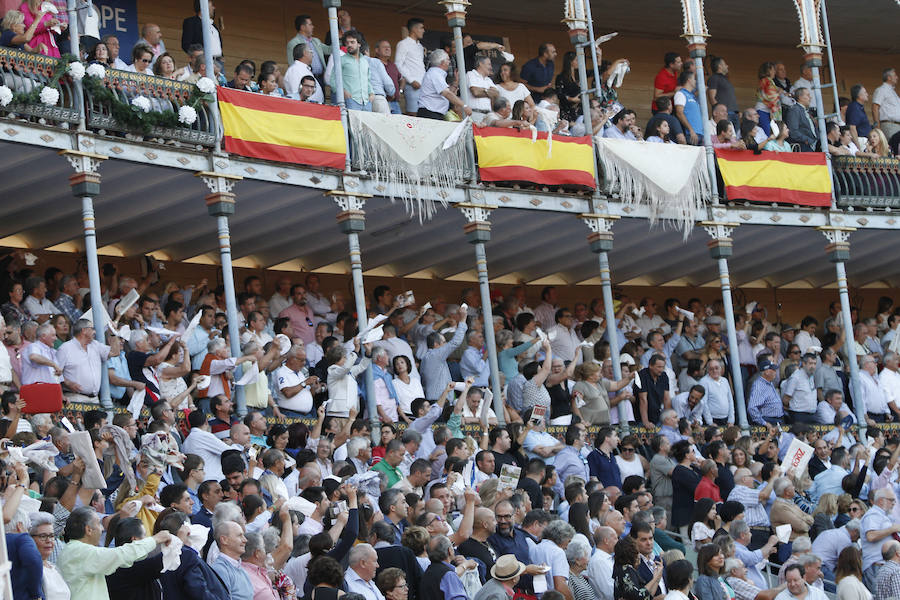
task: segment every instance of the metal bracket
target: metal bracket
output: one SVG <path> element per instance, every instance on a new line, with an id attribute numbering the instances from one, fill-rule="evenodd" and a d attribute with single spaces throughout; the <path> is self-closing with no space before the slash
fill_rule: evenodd
<path id="1" fill-rule="evenodd" d="M 103 155 L 75 150 L 62 150 L 58 153 L 62 156 L 65 157 L 74 170 L 79 173 L 86 173 L 95 174 L 99 166 L 103 161 L 109 158 Z"/>
<path id="2" fill-rule="evenodd" d="M 850 234 L 856 230 L 856 228 L 850 227 L 824 226 L 816 227 L 826 238 L 830 244 L 849 244 L 849 240 Z"/>
<path id="3" fill-rule="evenodd" d="M 371 195 L 354 192 L 350 192 L 342 190 L 333 190 L 325 193 L 325 195 L 332 198 L 344 212 L 349 211 L 362 211 L 367 199 L 372 197 Z"/>
<path id="4" fill-rule="evenodd" d="M 622 217 L 615 215 L 603 214 L 585 213 L 577 216 L 588 226 L 592 233 L 611 233 L 613 225 Z"/>
<path id="5" fill-rule="evenodd" d="M 699 224 L 713 240 L 730 240 L 732 236 L 734 229 L 738 227 L 739 223 L 728 222 L 702 221 Z"/>
<path id="6" fill-rule="evenodd" d="M 202 178 L 210 190 L 212 194 L 217 194 L 221 193 L 230 194 L 236 182 L 244 178 L 241 176 L 215 172 L 204 171 L 195 173 L 195 176 Z"/>
<path id="7" fill-rule="evenodd" d="M 496 207 L 488 205 L 468 203 L 457 203 L 455 206 L 462 212 L 468 223 L 489 223 L 490 212 L 496 208 Z"/>

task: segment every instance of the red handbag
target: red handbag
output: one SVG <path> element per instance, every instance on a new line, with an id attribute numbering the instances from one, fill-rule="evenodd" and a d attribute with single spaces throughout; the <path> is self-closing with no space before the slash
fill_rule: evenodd
<path id="1" fill-rule="evenodd" d="M 35 383 L 26 385 L 20 387 L 20 397 L 26 404 L 22 412 L 26 414 L 55 413 L 62 410 L 63 402 L 63 395 L 61 385 L 57 383 Z"/>

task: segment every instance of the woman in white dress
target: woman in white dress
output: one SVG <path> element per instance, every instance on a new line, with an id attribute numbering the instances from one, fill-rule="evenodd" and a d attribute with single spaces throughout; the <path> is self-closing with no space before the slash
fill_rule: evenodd
<path id="1" fill-rule="evenodd" d="M 411 405 L 412 401 L 418 398 L 424 398 L 425 394 L 419 376 L 415 374 L 411 373 L 411 363 L 408 357 L 404 355 L 398 355 L 394 357 L 392 365 L 395 376 L 393 383 L 397 396 L 400 418 L 409 423 L 414 417 L 412 414 Z"/>
<path id="2" fill-rule="evenodd" d="M 196 386 L 196 382 L 188 386 L 183 378 L 191 371 L 190 355 L 183 340 L 173 345 L 165 361 L 158 366 L 158 374 L 160 386 L 160 396 L 175 410 L 189 409 L 194 410 L 193 402 L 190 393 Z"/>
<path id="3" fill-rule="evenodd" d="M 510 61 L 501 66 L 495 79 L 499 92 L 500 96 L 506 99 L 512 108 L 518 100 L 523 100 L 533 108 L 534 102 L 529 91 L 524 84 L 518 81 L 516 65 Z"/>
<path id="4" fill-rule="evenodd" d="M 29 533 L 36 545 L 41 556 L 43 564 L 43 570 L 42 583 L 45 600 L 70 600 L 71 596 L 69 588 L 55 564 L 49 560 L 54 550 L 56 540 L 53 529 L 53 515 L 45 512 L 36 512 L 29 515 L 31 522 Z"/>
<path id="5" fill-rule="evenodd" d="M 634 475 L 646 478 L 646 474 L 649 469 L 649 463 L 637 451 L 641 444 L 639 437 L 630 435 L 621 440 L 619 448 L 619 453 L 615 458 L 620 471 L 622 482 L 628 477 Z"/>

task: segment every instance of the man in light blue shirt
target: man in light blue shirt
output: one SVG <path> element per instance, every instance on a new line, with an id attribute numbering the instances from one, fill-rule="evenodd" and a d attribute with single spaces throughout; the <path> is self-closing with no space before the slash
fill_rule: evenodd
<path id="1" fill-rule="evenodd" d="M 557 473 L 557 478 L 561 486 L 564 486 L 568 477 L 573 475 L 581 478 L 584 483 L 589 482 L 589 471 L 587 461 L 581 452 L 585 444 L 586 430 L 584 423 L 568 425 L 566 432 L 566 445 L 556 454 L 554 462 Z"/>
<path id="2" fill-rule="evenodd" d="M 391 114 L 391 108 L 387 98 L 395 95 L 396 89 L 393 82 L 387 72 L 383 62 L 378 58 L 369 56 L 369 50 L 366 44 L 364 52 L 366 58 L 369 62 L 370 72 L 370 81 L 373 89 L 374 97 L 372 104 L 372 111 L 384 114 Z"/>
<path id="3" fill-rule="evenodd" d="M 818 503 L 821 496 L 826 493 L 830 493 L 838 495 L 843 494 L 842 481 L 845 476 L 850 474 L 849 467 L 850 460 L 849 455 L 846 449 L 842 447 L 838 447 L 832 451 L 831 460 L 831 466 L 817 475 L 808 491 L 809 497 L 814 503 Z M 880 546 L 878 551 L 880 554 Z"/>
<path id="4" fill-rule="evenodd" d="M 488 387 L 490 384 L 489 380 L 490 370 L 489 364 L 482 349 L 484 345 L 484 335 L 479 331 L 472 330 L 468 332 L 466 337 L 468 345 L 463 354 L 460 363 L 460 370 L 463 378 L 473 377 L 475 387 Z"/>
<path id="5" fill-rule="evenodd" d="M 874 495 L 874 504 L 865 514 L 860 521 L 859 533 L 862 552 L 862 561 L 864 582 L 867 586 L 874 582 L 877 574 L 878 564 L 883 560 L 881 550 L 884 543 L 889 540 L 894 533 L 900 532 L 900 524 L 895 523 L 891 513 L 896 503 L 896 495 L 890 486 L 876 491 Z"/>
<path id="6" fill-rule="evenodd" d="M 659 354 L 665 357 L 666 363 L 666 367 L 674 371 L 671 360 L 671 356 L 681 339 L 680 332 L 680 327 L 677 327 L 677 331 L 673 332 L 668 341 L 665 341 L 664 335 L 657 331 L 651 332 L 648 336 L 647 340 L 650 347 L 641 357 L 641 367 L 648 367 L 650 359 L 654 354 Z"/>
<path id="7" fill-rule="evenodd" d="M 565 446 L 554 437 L 545 431 L 545 418 L 541 417 L 539 421 L 531 428 L 529 429 L 524 441 L 523 446 L 529 459 L 542 458 L 548 466 L 554 464 L 556 456 Z M 532 408 L 525 413 L 526 424 L 532 423 L 531 418 Z"/>
<path id="8" fill-rule="evenodd" d="M 826 580 L 832 580 L 838 556 L 842 550 L 851 544 L 855 544 L 860 539 L 860 520 L 852 519 L 842 527 L 820 532 L 812 544 L 812 554 L 821 558 L 824 572 Z"/>
<path id="9" fill-rule="evenodd" d="M 197 326 L 188 337 L 187 342 L 188 352 L 190 353 L 192 370 L 200 370 L 204 359 L 207 353 L 207 346 L 210 340 L 213 336 L 212 331 L 215 321 L 215 311 L 211 306 L 205 305 L 200 308 L 201 312 L 201 317 Z"/>
<path id="10" fill-rule="evenodd" d="M 241 557 L 245 550 L 246 540 L 242 527 L 237 522 L 227 521 L 217 526 L 214 534 L 220 553 L 211 567 L 221 579 L 226 588 L 230 593 L 231 600 L 253 600 L 254 594 L 253 586 L 248 574 L 241 566 Z"/>
<path id="11" fill-rule="evenodd" d="M 340 57 L 343 81 L 343 88 L 347 109 L 371 112 L 374 93 L 370 76 L 370 63 L 368 58 L 362 55 L 360 34 L 354 30 L 346 32 L 342 40 L 347 52 Z M 333 69 L 330 83 L 334 90 L 336 86 L 336 75 Z"/>

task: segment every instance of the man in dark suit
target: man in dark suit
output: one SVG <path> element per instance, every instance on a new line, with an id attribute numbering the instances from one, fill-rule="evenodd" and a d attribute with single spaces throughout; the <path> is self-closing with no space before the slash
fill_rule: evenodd
<path id="1" fill-rule="evenodd" d="M 412 550 L 405 546 L 394 544 L 394 528 L 385 521 L 376 521 L 372 527 L 369 541 L 375 549 L 378 559 L 377 575 L 387 568 L 396 567 L 405 572 L 408 585 L 408 600 L 417 600 L 419 589 L 419 582 L 423 572 Z"/>
<path id="2" fill-rule="evenodd" d="M 816 151 L 817 141 L 816 126 L 809 111 L 811 99 L 811 92 L 809 88 L 802 87 L 794 91 L 797 103 L 788 107 L 784 113 L 784 123 L 789 128 L 788 142 L 792 144 L 798 144 L 801 151 L 806 152 Z"/>
<path id="3" fill-rule="evenodd" d="M 830 459 L 831 455 L 831 451 L 828 444 L 824 439 L 820 438 L 814 443 L 814 455 L 810 460 L 807 467 L 811 479 L 815 479 L 818 474 L 830 468 L 831 464 Z"/>
<path id="4" fill-rule="evenodd" d="M 194 8 L 195 16 L 184 19 L 183 24 L 181 45 L 186 54 L 190 54 L 189 49 L 191 45 L 197 44 L 203 47 L 203 39 L 201 19 L 200 15 L 201 11 L 200 0 L 194 0 Z M 214 59 L 221 59 L 222 53 L 222 45 L 221 34 L 215 23 L 215 8 L 212 0 L 209 0 L 209 15 L 213 25 L 212 38 L 212 48 L 207 51 L 211 51 Z"/>

